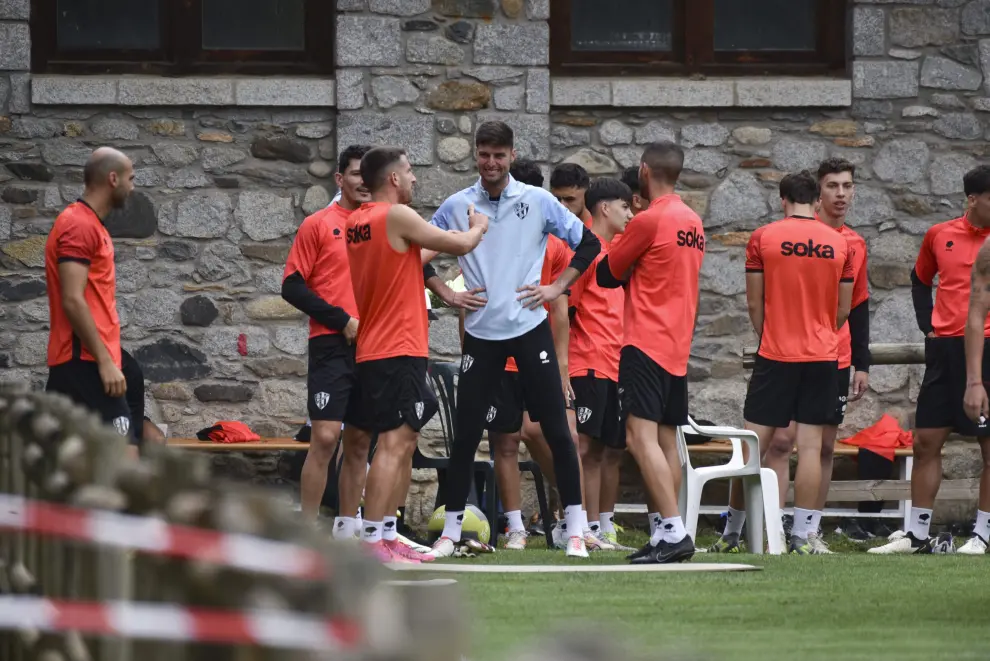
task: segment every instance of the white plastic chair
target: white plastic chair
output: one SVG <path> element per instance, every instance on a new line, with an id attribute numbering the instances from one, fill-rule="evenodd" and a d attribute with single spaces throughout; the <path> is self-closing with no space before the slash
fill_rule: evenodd
<path id="1" fill-rule="evenodd" d="M 755 432 L 728 427 L 700 426 L 689 416 L 688 424 L 677 428 L 677 439 L 683 474 L 679 496 L 679 508 L 683 515 L 688 534 L 695 538 L 700 510 L 703 487 L 710 480 L 740 478 L 744 481 L 747 518 L 747 543 L 752 553 L 761 553 L 763 548 L 763 519 L 766 524 L 768 550 L 771 555 L 778 555 L 786 552 L 781 543 L 783 532 L 779 502 L 778 480 L 773 470 L 760 467 L 759 438 Z M 733 447 L 730 460 L 723 465 L 694 468 L 690 462 L 685 433 L 691 433 L 710 438 L 728 439 Z M 749 447 L 749 461 L 743 459 L 743 442 Z"/>

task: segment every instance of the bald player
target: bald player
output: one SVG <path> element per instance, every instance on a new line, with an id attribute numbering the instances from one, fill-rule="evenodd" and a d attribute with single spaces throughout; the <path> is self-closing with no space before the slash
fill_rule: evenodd
<path id="1" fill-rule="evenodd" d="M 119 319 L 117 310 L 114 253 L 113 243 L 104 223 L 111 211 L 122 208 L 134 187 L 134 169 L 129 157 L 114 149 L 103 147 L 93 151 L 84 168 L 84 191 L 82 197 L 67 207 L 57 218 L 48 236 L 45 247 L 46 281 L 50 315 L 50 333 L 47 358 L 49 372 L 46 390 L 65 394 L 75 402 L 95 411 L 121 435 L 128 437 L 133 455 L 137 456 L 138 440 L 131 427 L 129 407 L 125 398 L 126 383 L 122 368 Z"/>

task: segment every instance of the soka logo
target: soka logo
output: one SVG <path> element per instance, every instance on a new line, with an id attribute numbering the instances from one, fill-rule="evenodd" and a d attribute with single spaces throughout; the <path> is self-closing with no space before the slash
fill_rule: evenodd
<path id="1" fill-rule="evenodd" d="M 807 242 L 800 242 L 796 243 L 787 241 L 781 243 L 781 255 L 787 256 L 812 257 L 826 259 L 835 259 L 835 252 L 834 247 L 828 244 L 816 244 L 810 237 Z"/>
<path id="2" fill-rule="evenodd" d="M 362 242 L 371 240 L 371 229 L 370 224 L 363 224 L 347 229 L 347 243 L 352 244 L 350 243 L 356 244 Z"/>
<path id="3" fill-rule="evenodd" d="M 693 229 L 689 231 L 681 230 L 677 231 L 677 245 L 680 247 L 686 247 L 695 248 L 703 252 L 705 249 L 705 236 Z"/>

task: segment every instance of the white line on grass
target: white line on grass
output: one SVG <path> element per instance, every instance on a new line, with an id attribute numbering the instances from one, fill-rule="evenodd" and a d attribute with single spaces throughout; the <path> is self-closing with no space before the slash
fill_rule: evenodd
<path id="1" fill-rule="evenodd" d="M 390 563 L 385 566 L 398 571 L 486 573 L 569 573 L 620 572 L 646 573 L 657 572 L 717 572 L 760 571 L 763 567 L 741 564 L 719 563 L 695 563 L 636 565 L 486 565 L 431 563 L 414 564 L 398 563 Z"/>

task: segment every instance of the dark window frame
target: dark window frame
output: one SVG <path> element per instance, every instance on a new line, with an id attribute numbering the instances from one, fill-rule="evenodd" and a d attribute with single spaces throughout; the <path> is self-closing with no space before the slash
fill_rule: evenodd
<path id="1" fill-rule="evenodd" d="M 206 50 L 202 48 L 202 0 L 135 0 L 145 2 L 159 2 L 160 12 L 161 48 L 141 50 L 128 49 L 69 51 L 59 51 L 57 40 L 57 0 L 31 0 L 32 71 L 36 73 L 59 74 L 149 74 L 170 76 L 222 74 L 226 75 L 333 74 L 334 67 L 335 3 L 324 0 L 305 0 L 305 49 L 297 51 L 247 50 Z"/>
<path id="2" fill-rule="evenodd" d="M 817 0 L 816 33 L 816 50 L 803 52 L 787 51 L 714 51 L 715 0 L 674 0 L 673 16 L 675 28 L 670 52 L 616 52 L 574 51 L 571 46 L 571 0 L 551 0 L 550 43 L 551 73 L 555 75 L 581 75 L 596 76 L 641 75 L 681 76 L 694 74 L 711 75 L 847 75 L 847 55 L 846 36 L 849 31 L 849 14 L 845 0 Z"/>

